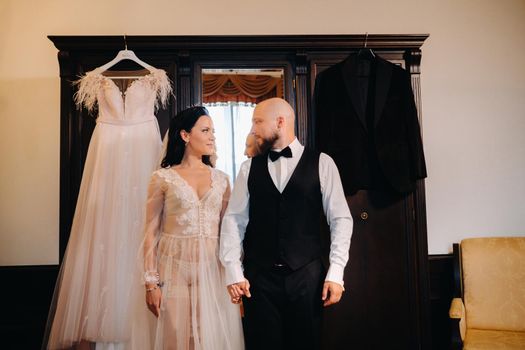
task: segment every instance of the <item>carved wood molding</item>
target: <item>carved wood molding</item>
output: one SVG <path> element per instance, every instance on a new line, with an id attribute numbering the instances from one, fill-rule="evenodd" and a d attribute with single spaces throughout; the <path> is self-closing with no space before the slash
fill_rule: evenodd
<path id="1" fill-rule="evenodd" d="M 170 50 L 210 49 L 229 50 L 251 50 L 264 49 L 270 46 L 275 48 L 311 50 L 316 49 L 327 49 L 331 50 L 335 48 L 348 49 L 362 47 L 365 41 L 365 34 L 355 35 L 250 35 L 228 36 L 126 36 L 128 48 L 132 50 L 155 50 L 161 48 Z M 47 36 L 59 50 L 97 50 L 124 49 L 124 36 L 57 36 L 51 35 Z M 394 34 L 369 34 L 367 40 L 367 46 L 373 49 L 419 49 L 429 34 L 400 35 Z"/>

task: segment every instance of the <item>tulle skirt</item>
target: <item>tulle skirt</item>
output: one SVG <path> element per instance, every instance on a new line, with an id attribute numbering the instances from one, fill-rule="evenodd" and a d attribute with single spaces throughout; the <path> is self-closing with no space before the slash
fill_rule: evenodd
<path id="1" fill-rule="evenodd" d="M 159 161 L 161 143 L 157 121 L 154 117 L 150 120 L 134 124 L 119 124 L 97 123 L 90 142 L 69 241 L 59 275 L 48 320 L 47 336 L 47 349 L 68 349 L 82 341 L 97 342 L 97 348 L 126 349 L 130 339 L 133 306 L 142 291 L 137 266 L 137 253 L 143 237 L 144 211 L 148 182 Z"/>
<path id="2" fill-rule="evenodd" d="M 202 236 L 175 235 L 164 233 L 159 240 L 157 253 L 159 274 L 163 283 L 160 315 L 154 328 L 153 346 L 155 350 L 244 350 L 244 343 L 239 305 L 232 304 L 228 295 L 224 281 L 224 270 L 218 258 L 218 237 Z"/>

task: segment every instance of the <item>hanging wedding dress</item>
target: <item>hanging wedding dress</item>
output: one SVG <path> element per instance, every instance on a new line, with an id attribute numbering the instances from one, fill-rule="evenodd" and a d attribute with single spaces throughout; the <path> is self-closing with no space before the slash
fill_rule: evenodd
<path id="1" fill-rule="evenodd" d="M 132 312 L 137 301 L 136 292 L 141 283 L 136 261 L 138 250 L 143 237 L 145 203 L 147 195 L 147 187 L 151 174 L 157 167 L 161 146 L 161 138 L 154 112 L 160 105 L 165 106 L 171 93 L 170 81 L 163 70 L 150 68 L 146 75 L 130 80 L 113 80 L 97 71 L 89 72 L 78 81 L 79 89 L 75 96 L 76 103 L 92 110 L 98 105 L 97 124 L 92 135 L 86 160 L 69 241 L 62 265 L 48 321 L 47 349 L 75 348 L 81 341 L 96 343 L 96 349 L 128 349 L 131 330 Z M 140 299 L 144 304 L 142 286 Z"/>
<path id="2" fill-rule="evenodd" d="M 153 173 L 148 190 L 145 243 L 151 236 L 153 244 L 145 244 L 145 270 L 159 272 L 162 296 L 160 310 L 153 336 L 153 349 L 158 350 L 244 350 L 244 343 L 239 305 L 232 304 L 225 286 L 224 271 L 218 257 L 219 230 L 221 217 L 229 198 L 229 180 L 226 174 L 209 166 L 211 177 L 211 187 L 200 199 L 198 194 L 173 167 L 160 169 Z"/>

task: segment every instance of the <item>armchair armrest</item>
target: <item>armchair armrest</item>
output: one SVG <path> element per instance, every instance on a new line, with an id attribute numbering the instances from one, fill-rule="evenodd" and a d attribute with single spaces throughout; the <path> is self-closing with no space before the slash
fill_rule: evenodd
<path id="1" fill-rule="evenodd" d="M 449 311 L 449 317 L 452 319 L 463 319 L 465 315 L 465 310 L 463 302 L 461 298 L 453 298 Z"/>
<path id="2" fill-rule="evenodd" d="M 451 320 L 451 348 L 455 350 L 458 349 L 462 349 L 463 345 L 463 341 L 465 336 L 466 327 L 465 316 L 465 308 L 463 302 L 461 298 L 454 298 L 451 303 L 449 311 L 449 316 Z"/>

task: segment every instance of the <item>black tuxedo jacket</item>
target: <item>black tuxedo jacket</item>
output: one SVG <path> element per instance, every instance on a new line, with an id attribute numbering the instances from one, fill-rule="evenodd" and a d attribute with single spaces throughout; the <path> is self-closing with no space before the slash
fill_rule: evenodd
<path id="1" fill-rule="evenodd" d="M 346 196 L 350 195 L 361 189 L 372 189 L 382 182 L 395 192 L 406 193 L 414 191 L 416 179 L 425 178 L 427 174 L 416 108 L 412 91 L 409 72 L 377 56 L 367 61 L 353 53 L 345 60 L 321 72 L 316 79 L 313 106 L 314 141 L 318 149 L 330 155 L 338 166 Z M 369 78 L 362 77 L 370 72 Z M 380 181 L 372 181 L 371 177 Z"/>

